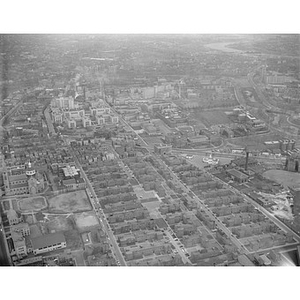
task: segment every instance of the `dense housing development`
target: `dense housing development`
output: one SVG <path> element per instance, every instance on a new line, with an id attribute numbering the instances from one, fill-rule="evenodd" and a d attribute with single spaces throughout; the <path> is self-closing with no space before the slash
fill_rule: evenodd
<path id="1" fill-rule="evenodd" d="M 292 35 L 280 38 L 255 36 L 234 38 L 230 36 L 137 36 L 84 35 L 79 36 L 16 36 L 2 35 L 0 41 L 6 44 L 5 60 L 8 67 L 7 79 L 1 81 L 0 144 L 0 227 L 1 265 L 78 266 L 271 266 L 298 265 L 300 234 L 300 174 L 299 161 L 300 153 L 299 66 L 294 61 L 300 57 L 289 45 L 299 44 L 299 39 Z"/>

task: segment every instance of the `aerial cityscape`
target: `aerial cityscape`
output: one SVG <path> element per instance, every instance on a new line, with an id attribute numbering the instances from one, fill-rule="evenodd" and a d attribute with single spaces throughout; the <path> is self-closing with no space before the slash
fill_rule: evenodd
<path id="1" fill-rule="evenodd" d="M 292 34 L 1 34 L 0 39 L 0 266 L 256 266 L 300 266 L 300 35 Z"/>

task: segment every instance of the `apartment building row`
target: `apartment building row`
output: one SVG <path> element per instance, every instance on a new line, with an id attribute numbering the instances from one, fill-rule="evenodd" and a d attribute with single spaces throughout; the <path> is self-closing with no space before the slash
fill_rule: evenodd
<path id="1" fill-rule="evenodd" d="M 225 223 L 227 227 L 231 227 L 238 226 L 242 224 L 246 224 L 260 222 L 264 220 L 266 220 L 265 219 L 264 215 L 260 214 L 253 212 L 255 213 L 240 213 L 233 215 L 228 215 L 223 218 L 221 218 L 223 223 Z"/>
<path id="2" fill-rule="evenodd" d="M 118 212 L 110 213 L 107 218 L 110 224 L 112 224 L 129 220 L 135 219 L 139 220 L 140 219 L 144 219 L 148 217 L 149 217 L 149 213 L 147 209 L 142 207 L 133 210 L 129 210 L 124 212 Z"/>
<path id="3" fill-rule="evenodd" d="M 178 254 L 164 254 L 158 256 L 136 260 L 128 261 L 127 264 L 129 266 L 179 266 L 184 265 L 181 256 Z"/>
<path id="4" fill-rule="evenodd" d="M 111 204 L 119 202 L 126 202 L 134 200 L 138 199 L 137 198 L 135 194 L 136 193 L 131 192 L 129 193 L 125 193 L 113 195 L 105 196 L 105 197 L 101 199 L 101 205 Z M 98 196 L 97 192 L 96 190 L 96 193 Z"/>
<path id="5" fill-rule="evenodd" d="M 154 241 L 152 242 L 146 241 L 142 243 L 139 243 L 139 245 L 128 246 L 124 248 L 123 252 L 126 260 L 132 260 L 141 259 L 145 256 L 149 256 L 154 254 L 156 255 L 160 255 L 170 253 L 172 252 L 171 246 L 170 244 L 163 241 Z"/>
<path id="6" fill-rule="evenodd" d="M 178 238 L 182 238 L 183 236 L 190 235 L 194 234 L 197 230 L 197 227 L 193 224 L 186 224 L 182 223 L 184 224 L 177 224 L 175 225 L 173 230 Z"/>
<path id="7" fill-rule="evenodd" d="M 227 206 L 231 204 L 235 204 L 244 202 L 244 200 L 241 196 L 235 195 L 231 196 L 221 196 L 214 198 L 206 198 L 205 200 L 205 204 L 206 204 L 210 207 L 219 207 L 223 205 L 225 205 Z"/>
<path id="8" fill-rule="evenodd" d="M 156 228 L 156 224 L 154 220 L 148 217 L 148 218 L 136 220 L 137 219 L 134 219 L 118 223 L 115 223 L 111 226 L 113 230 L 114 234 L 119 234 L 126 233 L 131 231 L 155 229 Z"/>
<path id="9" fill-rule="evenodd" d="M 202 195 L 204 199 L 214 198 L 223 197 L 229 196 L 230 197 L 234 195 L 234 193 L 230 190 L 226 188 L 218 188 L 220 189 L 209 191 L 203 192 Z"/>
<path id="10" fill-rule="evenodd" d="M 249 237 L 245 240 L 243 240 L 243 243 L 248 250 L 252 252 L 255 252 L 264 249 L 281 246 L 294 242 L 293 237 L 290 235 L 280 232 L 278 233 L 272 233 L 266 234 L 262 236 L 257 236 Z"/>
<path id="11" fill-rule="evenodd" d="M 231 228 L 232 233 L 238 236 L 238 238 L 242 238 L 251 236 L 256 235 L 260 235 L 264 233 L 274 232 L 278 232 L 278 227 L 273 223 L 270 221 L 260 221 L 262 222 L 257 222 L 255 223 L 238 225 Z"/>
<path id="12" fill-rule="evenodd" d="M 97 193 L 99 197 L 103 197 L 108 196 L 121 194 L 125 193 L 129 193 L 133 192 L 133 189 L 131 185 L 126 185 L 124 186 L 118 186 L 110 187 L 103 189 L 97 189 Z M 111 204 L 113 205 L 112 208 L 122 204 L 116 203 L 115 204 Z M 124 203 L 125 206 L 130 205 L 130 203 Z"/>
<path id="13" fill-rule="evenodd" d="M 142 243 L 146 241 L 151 241 L 162 240 L 163 238 L 163 233 L 162 231 L 150 230 L 140 230 L 130 233 L 120 234 L 117 238 L 120 247 L 126 247 L 126 246 L 138 243 Z"/>
<path id="14" fill-rule="evenodd" d="M 201 193 L 207 191 L 207 190 L 216 189 L 221 189 L 223 185 L 223 184 L 217 181 L 211 180 L 210 181 L 202 182 L 195 184 L 190 187 L 192 191 L 196 193 L 200 191 Z"/>
<path id="15" fill-rule="evenodd" d="M 103 210 L 105 214 L 109 214 L 111 213 L 124 211 L 137 209 L 142 207 L 142 205 L 140 202 L 133 200 L 131 200 L 127 202 L 119 202 L 110 204 L 106 204 L 104 209 Z"/>
<path id="16" fill-rule="evenodd" d="M 159 211 L 163 214 L 172 213 L 180 211 L 180 205 L 179 203 L 174 201 L 175 202 L 167 203 L 161 203 L 159 207 Z"/>
<path id="17" fill-rule="evenodd" d="M 196 217 L 201 221 L 202 221 L 204 225 L 208 227 L 210 229 L 214 229 L 216 226 L 216 224 L 214 220 L 212 219 L 211 218 L 206 212 L 199 209 L 197 209 L 196 213 Z"/>
<path id="18" fill-rule="evenodd" d="M 253 212 L 254 209 L 252 205 L 251 205 L 246 202 L 241 202 L 243 203 L 231 204 L 229 206 L 225 205 L 219 207 L 215 207 L 211 208 L 212 211 L 219 216 L 224 216 L 228 215 L 241 213 L 248 212 Z"/>
<path id="19" fill-rule="evenodd" d="M 180 178 L 188 185 L 194 185 L 202 183 L 205 183 L 211 181 L 210 177 L 208 175 L 200 174 L 188 174 L 191 172 L 183 172 L 183 174 L 180 174 Z"/>

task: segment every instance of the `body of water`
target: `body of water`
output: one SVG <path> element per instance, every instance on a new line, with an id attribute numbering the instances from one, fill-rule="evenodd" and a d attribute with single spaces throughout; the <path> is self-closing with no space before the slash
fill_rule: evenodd
<path id="1" fill-rule="evenodd" d="M 227 47 L 233 44 L 232 42 L 222 42 L 220 43 L 216 43 L 206 44 L 205 47 L 207 47 L 211 49 L 216 50 L 227 52 L 238 53 L 243 53 L 244 51 L 236 49 L 231 48 Z"/>

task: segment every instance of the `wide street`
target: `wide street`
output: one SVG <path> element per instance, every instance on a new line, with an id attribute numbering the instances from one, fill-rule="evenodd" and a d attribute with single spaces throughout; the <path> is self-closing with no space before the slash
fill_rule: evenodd
<path id="1" fill-rule="evenodd" d="M 117 243 L 114 235 L 108 223 L 105 215 L 100 205 L 99 206 L 99 201 L 91 183 L 83 169 L 75 154 L 73 152 L 73 156 L 77 165 L 80 169 L 80 171 L 87 185 L 87 189 L 89 192 L 89 196 L 91 199 L 91 203 L 93 208 L 96 213 L 97 217 L 98 217 L 105 232 L 107 233 L 108 237 L 109 243 L 113 251 L 112 251 L 117 261 L 119 261 L 122 266 L 126 266 L 126 263 Z"/>
<path id="2" fill-rule="evenodd" d="M 2 224 L 0 224 L 0 266 L 8 266 L 10 265 L 9 261 L 10 262 L 7 252 L 7 249 L 4 231 Z"/>
<path id="3" fill-rule="evenodd" d="M 189 150 L 173 150 L 172 148 L 172 153 L 180 154 L 184 154 L 201 155 L 204 157 L 208 154 L 212 154 L 214 158 L 222 159 L 223 158 L 233 159 L 240 158 L 245 158 L 245 154 L 226 153 L 216 152 L 212 152 L 208 150 L 200 150 L 202 149 L 196 150 L 197 149 Z M 257 156 L 253 157 L 258 161 L 262 161 L 266 163 L 271 163 L 280 164 L 285 162 L 287 158 L 283 157 L 262 156 Z"/>
<path id="4" fill-rule="evenodd" d="M 5 119 L 5 118 L 9 117 L 22 105 L 24 100 L 25 100 L 26 96 L 23 96 L 25 97 L 21 97 L 23 98 L 12 108 L 0 119 L 0 128 L 4 128 L 2 126 Z"/>

